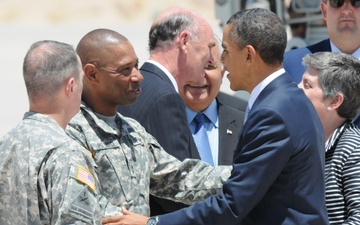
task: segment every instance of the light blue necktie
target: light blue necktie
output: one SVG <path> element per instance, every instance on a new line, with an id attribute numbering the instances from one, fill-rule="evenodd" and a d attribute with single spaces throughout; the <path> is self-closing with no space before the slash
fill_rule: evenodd
<path id="1" fill-rule="evenodd" d="M 194 134 L 194 138 L 201 160 L 202 160 L 208 163 L 213 166 L 214 166 L 211 150 L 207 133 L 206 129 L 204 125 L 209 122 L 209 119 L 202 113 L 198 113 L 194 118 L 196 126 Z"/>

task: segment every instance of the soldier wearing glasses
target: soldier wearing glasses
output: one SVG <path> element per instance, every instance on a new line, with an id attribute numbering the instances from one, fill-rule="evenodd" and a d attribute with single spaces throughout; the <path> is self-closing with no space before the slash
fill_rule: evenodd
<path id="1" fill-rule="evenodd" d="M 143 79 L 138 68 L 138 58 L 129 40 L 121 34 L 109 29 L 96 29 L 85 35 L 80 41 L 76 50 L 81 60 L 84 73 L 84 86 L 82 94 L 82 102 L 79 113 L 71 120 L 67 129 L 68 135 L 77 141 L 92 153 L 97 167 L 96 174 L 99 178 L 100 195 L 106 197 L 100 203 L 104 211 L 104 217 L 121 214 L 122 207 L 136 213 L 150 216 L 149 197 L 150 193 L 155 196 L 189 204 L 198 201 L 218 192 L 230 174 L 231 166 L 223 166 L 213 167 L 203 161 L 192 159 L 180 161 L 163 150 L 156 140 L 136 121 L 120 114 L 116 110 L 119 105 L 127 105 L 135 102 L 141 91 L 140 83 Z M 113 223 L 115 221 L 111 217 L 105 218 L 105 222 Z"/>

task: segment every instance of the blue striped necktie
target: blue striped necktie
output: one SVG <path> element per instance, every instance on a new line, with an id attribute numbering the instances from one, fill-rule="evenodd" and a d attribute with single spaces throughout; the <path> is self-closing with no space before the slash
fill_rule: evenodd
<path id="1" fill-rule="evenodd" d="M 208 118 L 202 113 L 198 113 L 195 117 L 194 119 L 196 126 L 194 134 L 194 138 L 201 160 L 202 160 L 209 163 L 210 165 L 214 166 L 209 140 L 206 129 L 204 125 L 210 122 Z"/>

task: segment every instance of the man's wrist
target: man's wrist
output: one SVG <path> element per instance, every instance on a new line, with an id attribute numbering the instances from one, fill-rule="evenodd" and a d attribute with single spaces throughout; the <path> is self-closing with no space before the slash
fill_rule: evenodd
<path id="1" fill-rule="evenodd" d="M 146 224 L 147 225 L 158 225 L 159 218 L 157 217 L 159 216 L 153 216 L 155 217 L 150 217 Z"/>

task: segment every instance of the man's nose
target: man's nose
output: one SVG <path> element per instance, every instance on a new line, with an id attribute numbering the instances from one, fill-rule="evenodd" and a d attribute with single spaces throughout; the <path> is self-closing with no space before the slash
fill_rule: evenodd
<path id="1" fill-rule="evenodd" d="M 144 79 L 143 78 L 142 74 L 141 74 L 139 69 L 138 68 L 134 68 L 133 71 L 133 73 L 131 79 L 132 82 L 140 82 Z"/>

